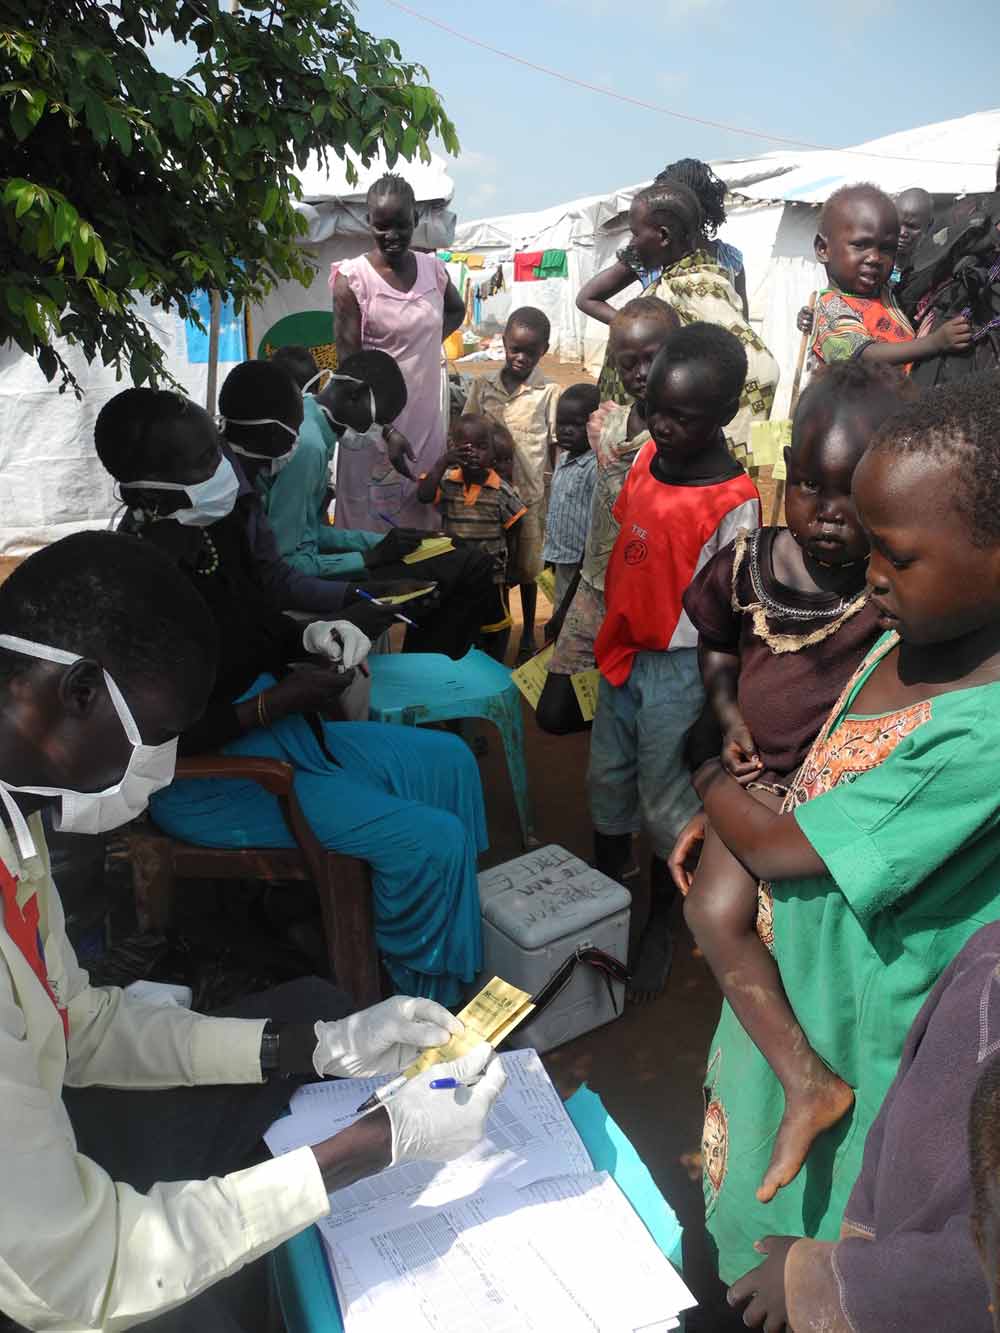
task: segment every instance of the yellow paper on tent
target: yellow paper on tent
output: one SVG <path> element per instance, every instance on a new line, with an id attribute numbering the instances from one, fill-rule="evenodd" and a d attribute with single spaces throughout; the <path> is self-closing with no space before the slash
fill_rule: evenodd
<path id="1" fill-rule="evenodd" d="M 599 669 L 595 667 L 586 671 L 576 673 L 570 676 L 570 681 L 578 702 L 584 721 L 593 721 L 596 713 L 600 676 Z"/>
<path id="2" fill-rule="evenodd" d="M 412 591 L 396 594 L 381 596 L 374 599 L 377 604 L 386 607 L 396 606 L 426 596 L 438 586 L 434 581 L 424 586 Z"/>
<path id="3" fill-rule="evenodd" d="M 791 442 L 791 421 L 787 419 L 772 420 L 752 423 L 750 443 L 752 463 L 755 468 L 766 466 L 784 468 L 783 451 Z"/>
<path id="4" fill-rule="evenodd" d="M 555 589 L 555 571 L 549 568 L 544 568 L 536 578 L 535 581 L 538 588 L 554 607 L 556 606 Z"/>
<path id="5" fill-rule="evenodd" d="M 442 535 L 423 539 L 418 547 L 401 558 L 404 564 L 414 564 L 449 552 L 455 549 L 453 541 L 449 536 Z"/>
<path id="6" fill-rule="evenodd" d="M 536 709 L 548 676 L 548 665 L 554 651 L 554 644 L 550 644 L 522 665 L 511 672 L 511 678 L 532 709 Z"/>
<path id="7" fill-rule="evenodd" d="M 404 1071 L 405 1077 L 410 1078 L 438 1063 L 459 1058 L 484 1041 L 495 1047 L 535 1010 L 530 994 L 495 976 L 457 1015 L 466 1028 L 462 1034 L 451 1038 L 444 1046 L 424 1051 L 419 1058 Z"/>

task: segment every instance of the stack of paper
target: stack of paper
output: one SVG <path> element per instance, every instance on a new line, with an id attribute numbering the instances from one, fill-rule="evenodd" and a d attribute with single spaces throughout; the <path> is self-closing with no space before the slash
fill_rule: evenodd
<path id="1" fill-rule="evenodd" d="M 320 1224 L 347 1333 L 373 1333 L 398 1325 L 413 1333 L 515 1333 L 652 1333 L 678 1327 L 678 1313 L 696 1303 L 611 1178 L 593 1170 L 588 1154 L 534 1051 L 519 1051 L 502 1056 L 508 1080 L 488 1122 L 486 1139 L 473 1151 L 450 1164 L 404 1164 L 330 1195 L 331 1213 Z M 265 1137 L 273 1152 L 281 1153 L 329 1136 L 355 1119 L 355 1110 L 385 1078 L 309 1085 L 294 1094 L 290 1115 L 275 1123 Z"/>

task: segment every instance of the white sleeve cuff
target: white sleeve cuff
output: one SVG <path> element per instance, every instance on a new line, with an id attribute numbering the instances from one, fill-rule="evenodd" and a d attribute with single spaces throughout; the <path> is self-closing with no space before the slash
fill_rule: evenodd
<path id="1" fill-rule="evenodd" d="M 261 1252 L 271 1249 L 326 1215 L 329 1210 L 328 1196 L 316 1158 L 311 1148 L 303 1147 L 269 1161 L 227 1176 L 226 1183 L 232 1190 L 242 1217 L 248 1248 Z"/>
<path id="2" fill-rule="evenodd" d="M 254 1020 L 197 1016 L 191 1033 L 191 1056 L 194 1079 L 197 1084 L 242 1084 L 263 1082 L 260 1061 L 261 1038 L 267 1019 Z"/>

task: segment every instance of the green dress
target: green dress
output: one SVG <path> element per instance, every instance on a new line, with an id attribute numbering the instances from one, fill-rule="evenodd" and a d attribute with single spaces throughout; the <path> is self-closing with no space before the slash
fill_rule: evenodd
<path id="1" fill-rule="evenodd" d="M 895 1075 L 909 1025 L 942 971 L 979 927 L 1000 917 L 1000 682 L 953 691 L 876 718 L 853 715 L 849 706 L 878 661 L 895 645 L 895 634 L 880 639 L 838 702 L 800 772 L 785 805 L 829 870 L 827 875 L 761 885 L 757 930 L 776 958 L 791 1006 L 819 1056 L 856 1091 L 852 1114 L 817 1140 L 800 1174 L 767 1205 L 754 1196 L 766 1168 L 784 1106 L 781 1085 L 726 1004 L 708 1054 L 703 1158 L 707 1224 L 719 1251 L 719 1273 L 728 1284 L 762 1262 L 752 1244 L 768 1234 L 837 1239 L 847 1198 L 859 1173 L 866 1136 Z"/>

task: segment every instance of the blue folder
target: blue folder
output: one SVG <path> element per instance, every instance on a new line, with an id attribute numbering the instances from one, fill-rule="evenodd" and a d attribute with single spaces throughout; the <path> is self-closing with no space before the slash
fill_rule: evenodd
<path id="1" fill-rule="evenodd" d="M 646 1226 L 656 1244 L 679 1271 L 681 1267 L 681 1226 L 631 1143 L 605 1109 L 600 1098 L 584 1085 L 564 1104 L 597 1170 L 609 1172 Z M 317 1227 L 310 1227 L 274 1252 L 273 1261 L 281 1308 L 289 1333 L 343 1333 L 343 1324 L 324 1248 Z"/>

